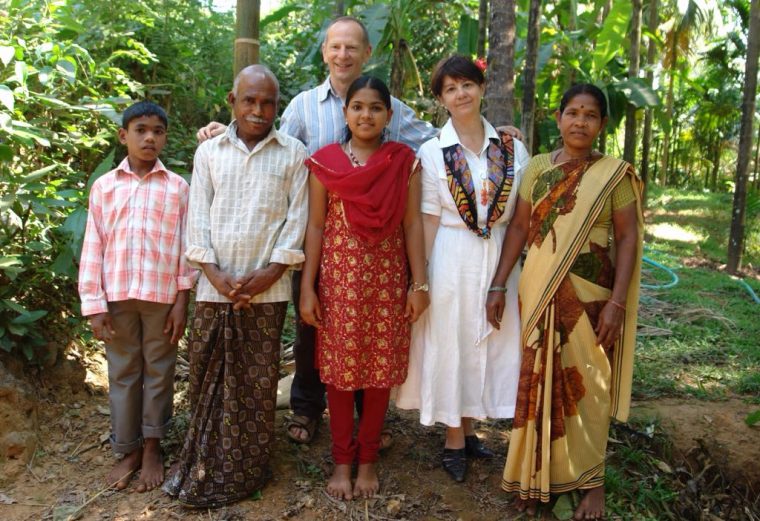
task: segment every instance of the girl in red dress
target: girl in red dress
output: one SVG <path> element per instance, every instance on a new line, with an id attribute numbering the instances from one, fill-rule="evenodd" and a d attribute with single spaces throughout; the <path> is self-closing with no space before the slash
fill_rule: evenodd
<path id="1" fill-rule="evenodd" d="M 402 143 L 383 141 L 384 130 L 392 114 L 390 93 L 382 80 L 363 75 L 352 83 L 347 93 L 344 111 L 347 122 L 347 140 L 321 148 L 307 162 L 310 171 L 309 218 L 305 242 L 306 261 L 303 268 L 300 305 L 301 319 L 317 328 L 317 365 L 327 390 L 335 469 L 327 485 L 327 492 L 335 498 L 372 497 L 380 488 L 375 468 L 383 423 L 392 387 L 403 383 L 407 374 L 410 326 L 429 305 L 420 207 L 421 185 L 418 165 L 413 151 Z M 361 389 L 364 394 L 357 438 L 353 436 L 354 392 Z M 359 466 L 355 486 L 351 482 L 351 464 L 358 459 Z"/>

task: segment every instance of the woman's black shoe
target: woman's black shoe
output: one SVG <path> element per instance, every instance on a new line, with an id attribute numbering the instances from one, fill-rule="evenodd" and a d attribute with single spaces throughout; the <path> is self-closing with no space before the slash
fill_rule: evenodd
<path id="1" fill-rule="evenodd" d="M 479 438 L 475 435 L 465 436 L 465 452 L 466 456 L 471 458 L 486 459 L 494 457 L 494 453 L 482 444 Z"/>
<path id="2" fill-rule="evenodd" d="M 441 462 L 444 469 L 455 481 L 460 483 L 464 481 L 467 468 L 467 461 L 465 453 L 465 449 L 450 449 L 444 448 Z"/>

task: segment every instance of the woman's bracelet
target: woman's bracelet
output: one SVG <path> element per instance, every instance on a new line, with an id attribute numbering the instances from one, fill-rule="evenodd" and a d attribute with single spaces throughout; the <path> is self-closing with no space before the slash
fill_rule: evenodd
<path id="1" fill-rule="evenodd" d="M 507 287 L 499 286 L 493 286 L 488 289 L 489 294 L 491 292 L 497 292 L 506 293 L 507 291 Z"/>
<path id="2" fill-rule="evenodd" d="M 612 299 L 608 299 L 608 303 L 610 303 L 614 306 L 622 310 L 622 311 L 626 311 L 626 307 Z"/>

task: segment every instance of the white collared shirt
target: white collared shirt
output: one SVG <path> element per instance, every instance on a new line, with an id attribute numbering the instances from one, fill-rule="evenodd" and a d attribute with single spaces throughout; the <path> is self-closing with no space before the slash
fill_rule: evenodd
<path id="1" fill-rule="evenodd" d="M 188 245 L 186 256 L 192 265 L 215 262 L 220 269 L 238 278 L 255 269 L 264 268 L 270 263 L 281 263 L 296 267 L 305 260 L 302 247 L 308 213 L 307 188 L 306 150 L 303 144 L 273 128 L 251 151 L 237 135 L 237 125 L 234 121 L 224 133 L 201 144 L 195 154 L 188 213 Z M 251 299 L 252 303 L 289 301 L 291 292 L 291 276 L 287 272 L 272 287 Z M 202 273 L 197 290 L 196 301 L 229 302 L 228 298 L 220 294 Z"/>
<path id="2" fill-rule="evenodd" d="M 500 139 L 497 131 L 488 121 L 481 117 L 485 132 L 484 140 L 479 151 L 471 151 L 463 145 L 450 119 L 441 130 L 439 137 L 431 139 L 420 148 L 418 154 L 423 170 L 422 181 L 423 185 L 422 212 L 441 217 L 441 225 L 466 227 L 458 212 L 449 189 L 442 149 L 457 144 L 461 145 L 471 173 L 477 202 L 478 226 L 485 226 L 488 207 L 488 201 L 481 201 L 481 190 L 488 177 L 487 149 L 491 139 Z M 522 174 L 530 159 L 527 150 L 521 141 L 514 140 L 514 170 L 515 176 L 512 192 L 517 192 Z M 516 198 L 512 197 L 498 222 L 508 222 L 514 210 Z M 444 207 L 451 211 L 444 212 Z"/>

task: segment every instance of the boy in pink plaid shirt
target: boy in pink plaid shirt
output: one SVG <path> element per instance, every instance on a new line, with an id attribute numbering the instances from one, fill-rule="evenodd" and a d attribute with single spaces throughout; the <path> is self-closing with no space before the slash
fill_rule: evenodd
<path id="1" fill-rule="evenodd" d="M 125 488 L 136 471 L 141 468 L 137 490 L 143 492 L 157 487 L 163 482 L 164 473 L 159 441 L 166 433 L 172 412 L 173 384 L 177 344 L 184 333 L 189 290 L 194 284 L 196 274 L 184 260 L 186 217 L 189 187 L 184 179 L 166 169 L 157 157 L 166 143 L 168 119 L 164 110 L 154 103 L 143 101 L 130 106 L 124 113 L 118 140 L 127 147 L 128 154 L 118 167 L 96 180 L 90 191 L 88 218 L 79 271 L 79 290 L 83 315 L 89 317 L 94 337 L 105 342 L 109 376 L 109 391 L 112 447 L 115 453 L 125 455 L 108 474 L 108 483 L 120 490 Z"/>

